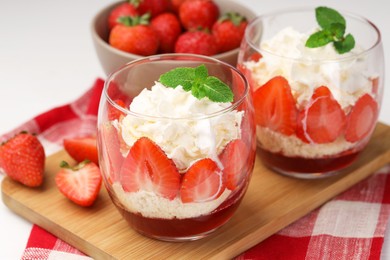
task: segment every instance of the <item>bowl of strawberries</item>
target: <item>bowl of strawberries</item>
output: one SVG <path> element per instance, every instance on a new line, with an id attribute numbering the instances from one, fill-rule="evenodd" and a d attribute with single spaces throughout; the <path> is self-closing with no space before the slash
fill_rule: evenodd
<path id="1" fill-rule="evenodd" d="M 188 53 L 209 56 L 236 66 L 239 48 L 246 26 L 256 15 L 252 10 L 232 0 L 128 0 L 113 3 L 97 13 L 93 20 L 91 28 L 94 46 L 99 60 L 105 73 L 109 74 L 128 62 L 151 55 L 169 53 Z"/>

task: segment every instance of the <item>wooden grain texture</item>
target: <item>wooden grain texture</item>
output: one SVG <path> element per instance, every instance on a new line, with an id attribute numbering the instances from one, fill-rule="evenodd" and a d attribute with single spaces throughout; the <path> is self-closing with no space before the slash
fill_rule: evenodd
<path id="1" fill-rule="evenodd" d="M 12 210 L 33 223 L 37 224 L 95 259 L 190 259 L 231 258 L 250 248 L 321 205 L 343 191 L 364 179 L 390 161 L 390 127 L 379 123 L 369 144 L 356 163 L 342 174 L 325 179 L 315 180 L 305 180 L 295 179 L 276 174 L 264 167 L 257 157 L 254 170 L 248 190 L 237 212 L 229 222 L 212 235 L 204 239 L 192 242 L 174 243 L 162 242 L 146 238 L 131 230 L 111 202 L 106 191 L 103 187 L 97 201 L 92 208 L 82 208 L 65 199 L 55 186 L 54 181 L 54 176 L 58 169 L 59 162 L 63 159 L 70 160 L 64 151 L 47 158 L 45 183 L 41 188 L 31 189 L 14 182 L 8 178 L 4 178 L 2 185 L 2 194 L 3 202 Z"/>

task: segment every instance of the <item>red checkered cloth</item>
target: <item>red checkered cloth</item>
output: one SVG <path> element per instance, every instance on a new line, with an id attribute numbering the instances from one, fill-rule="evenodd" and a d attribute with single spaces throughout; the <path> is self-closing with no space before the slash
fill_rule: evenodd
<path id="1" fill-rule="evenodd" d="M 380 259 L 387 222 L 390 215 L 390 166 L 385 166 L 369 178 L 359 183 L 319 208 L 250 249 L 235 258 L 237 259 L 322 259 Z M 67 137 L 86 135 L 96 132 L 96 114 L 104 82 L 99 78 L 90 90 L 74 102 L 51 110 L 42 114 L 23 124 L 16 129 L 0 137 L 0 142 L 23 130 L 36 133 L 43 144 L 47 155 L 49 155 L 62 148 L 62 140 Z M 81 252 L 36 225 L 33 225 L 22 259 L 91 259 Z"/>

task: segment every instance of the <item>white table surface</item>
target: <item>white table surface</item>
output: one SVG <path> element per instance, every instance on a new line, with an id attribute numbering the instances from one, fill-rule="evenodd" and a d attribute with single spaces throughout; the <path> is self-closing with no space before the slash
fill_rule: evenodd
<path id="1" fill-rule="evenodd" d="M 91 38 L 90 27 L 92 18 L 96 12 L 113 1 L 105 0 L 83 1 L 69 0 L 65 1 L 53 0 L 38 0 L 30 1 L 0 0 L 0 108 L 1 114 L 0 135 L 12 129 L 36 115 L 56 106 L 73 101 L 91 87 L 97 77 L 106 78 L 96 55 Z M 385 63 L 390 65 L 390 32 L 388 26 L 390 22 L 390 1 L 346 0 L 324 0 L 320 1 L 298 0 L 274 0 L 270 1 L 260 0 L 236 0 L 252 8 L 259 14 L 290 6 L 321 5 L 346 10 L 363 15 L 377 25 L 382 32 L 385 51 Z M 4 204 L 0 202 L 0 224 L 1 228 L 0 237 L 0 259 L 20 259 L 24 249 L 31 228 L 31 224 L 9 210 Z M 382 108 L 380 115 L 380 121 L 390 125 L 390 91 L 385 90 Z M 389 69 L 385 78 L 390 79 Z"/>

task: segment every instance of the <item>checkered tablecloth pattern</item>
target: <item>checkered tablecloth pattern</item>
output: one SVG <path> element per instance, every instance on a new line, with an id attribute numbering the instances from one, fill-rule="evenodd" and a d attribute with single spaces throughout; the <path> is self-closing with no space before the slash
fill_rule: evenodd
<path id="1" fill-rule="evenodd" d="M 359 183 L 312 212 L 250 249 L 235 258 L 240 259 L 293 259 L 342 259 L 349 260 L 380 259 L 386 226 L 390 215 L 390 166 L 386 166 L 367 179 Z M 62 149 L 63 138 L 90 134 L 96 132 L 97 111 L 101 93 L 104 83 L 103 79 L 97 79 L 91 88 L 83 96 L 71 103 L 52 109 L 37 116 L 8 133 L 0 135 L 0 142 L 23 130 L 37 134 L 45 148 L 46 156 Z M 80 251 L 44 230 L 38 226 L 33 224 L 22 259 L 91 259 Z"/>

